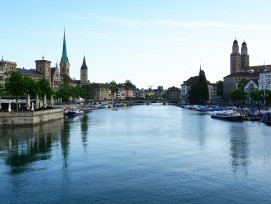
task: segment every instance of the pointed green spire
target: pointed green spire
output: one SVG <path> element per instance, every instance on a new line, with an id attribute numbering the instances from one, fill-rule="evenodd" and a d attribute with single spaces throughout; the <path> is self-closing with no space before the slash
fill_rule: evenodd
<path id="1" fill-rule="evenodd" d="M 65 28 L 64 30 L 64 34 L 63 43 L 63 47 L 61 61 L 65 62 L 66 64 L 68 61 L 67 50 L 66 45 L 65 32 Z"/>

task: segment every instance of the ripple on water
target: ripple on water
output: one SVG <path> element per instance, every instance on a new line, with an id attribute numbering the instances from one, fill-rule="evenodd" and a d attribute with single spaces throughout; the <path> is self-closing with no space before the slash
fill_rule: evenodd
<path id="1" fill-rule="evenodd" d="M 233 123 L 211 119 L 210 115 L 167 105 L 142 105 L 144 106 L 128 107 L 117 111 L 105 110 L 99 110 L 88 113 L 81 117 L 70 119 L 66 117 L 63 124 L 58 122 L 25 129 L 6 129 L 0 133 L 0 190 L 0 195 L 4 203 L 35 203 L 41 201 L 49 203 L 267 203 L 271 202 L 270 187 L 271 178 L 270 171 L 271 146 L 270 128 L 261 123 Z"/>

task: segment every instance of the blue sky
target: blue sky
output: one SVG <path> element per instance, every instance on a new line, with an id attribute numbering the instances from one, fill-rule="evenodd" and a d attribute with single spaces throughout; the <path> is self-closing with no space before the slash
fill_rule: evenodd
<path id="1" fill-rule="evenodd" d="M 140 88 L 146 88 L 150 85 L 155 87 L 161 85 L 166 88 L 172 86 L 179 86 L 191 76 L 198 75 L 200 63 L 209 81 L 214 82 L 221 80 L 230 73 L 230 56 L 233 40 L 238 39 L 240 49 L 243 41 L 247 41 L 248 51 L 250 58 L 250 65 L 271 64 L 271 0 L 229 0 L 225 1 L 205 0 L 109 0 L 45 0 L 9 0 L 1 2 L 0 54 L 6 60 L 17 62 L 18 67 L 35 68 L 35 60 L 41 59 L 44 51 L 44 58 L 51 61 L 53 65 L 60 62 L 62 47 L 64 26 L 66 30 L 67 51 L 71 67 L 71 77 L 80 79 L 80 68 L 85 54 L 89 72 L 89 81 L 102 83 L 112 81 L 123 82 L 128 79 Z"/>

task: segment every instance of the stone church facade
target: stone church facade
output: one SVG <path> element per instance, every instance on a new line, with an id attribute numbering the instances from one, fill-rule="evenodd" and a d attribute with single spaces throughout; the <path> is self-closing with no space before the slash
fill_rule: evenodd
<path id="1" fill-rule="evenodd" d="M 63 44 L 62 55 L 59 66 L 56 64 L 55 68 L 51 66 L 51 61 L 45 60 L 43 56 L 41 60 L 35 60 L 35 69 L 17 68 L 17 64 L 15 62 L 5 61 L 2 56 L 2 60 L 0 62 L 0 83 L 5 84 L 9 77 L 11 72 L 16 71 L 37 81 L 42 78 L 44 78 L 48 80 L 53 90 L 53 91 L 57 91 L 62 83 L 68 83 L 75 86 L 80 85 L 89 84 L 88 75 L 88 68 L 86 64 L 86 60 L 84 56 L 82 65 L 80 71 L 80 80 L 74 80 L 70 78 L 70 65 L 67 52 L 65 32 L 64 30 Z"/>
<path id="2" fill-rule="evenodd" d="M 271 67 L 270 65 L 264 65 L 250 66 L 250 59 L 248 54 L 248 50 L 246 42 L 243 42 L 241 48 L 241 54 L 239 48 L 238 41 L 235 39 L 233 42 L 232 48 L 232 52 L 230 56 L 230 74 L 224 77 L 223 82 L 224 80 L 224 89 L 223 91 L 224 95 L 227 95 L 232 91 L 236 89 L 236 86 L 242 78 L 244 78 L 248 80 L 258 80 L 259 76 L 259 73 L 261 73 L 268 69 L 270 69 Z"/>

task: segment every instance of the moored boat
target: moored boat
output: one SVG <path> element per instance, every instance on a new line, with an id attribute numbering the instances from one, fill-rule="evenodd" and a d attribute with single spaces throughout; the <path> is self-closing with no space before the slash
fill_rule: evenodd
<path id="1" fill-rule="evenodd" d="M 211 114 L 211 118 L 223 120 L 228 121 L 240 122 L 244 121 L 244 116 L 238 112 L 232 110 L 228 110 L 226 111 L 215 111 Z"/>
<path id="2" fill-rule="evenodd" d="M 271 112 L 267 112 L 261 117 L 260 122 L 266 123 L 264 124 L 268 125 L 271 125 Z"/>
<path id="3" fill-rule="evenodd" d="M 68 111 L 67 115 L 70 117 L 78 116 L 79 115 L 83 115 L 84 113 L 84 111 L 79 109 L 74 109 L 76 110 L 72 109 Z"/>

